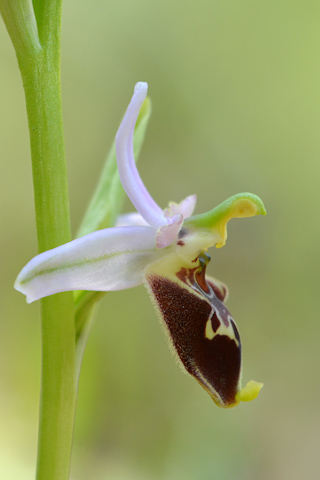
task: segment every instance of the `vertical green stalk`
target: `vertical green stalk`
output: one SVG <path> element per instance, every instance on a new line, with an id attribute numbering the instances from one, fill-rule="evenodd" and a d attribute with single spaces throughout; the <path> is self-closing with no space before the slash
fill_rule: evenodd
<path id="1" fill-rule="evenodd" d="M 19 63 L 22 74 L 26 97 L 30 134 L 39 253 L 71 240 L 68 201 L 68 196 L 62 122 L 60 83 L 60 60 L 56 53 L 45 46 L 32 65 L 19 57 Z M 39 433 L 37 475 L 38 480 L 68 480 L 72 445 L 76 398 L 75 359 L 75 334 L 72 292 L 55 295 L 41 301 L 42 339 L 42 366 Z"/>
<path id="2" fill-rule="evenodd" d="M 67 181 L 62 119 L 60 76 L 60 56 L 61 0 L 0 0 L 1 12 L 16 51 L 25 92 L 30 138 L 39 253 L 71 240 Z M 42 345 L 42 364 L 39 433 L 37 472 L 37 480 L 68 480 L 69 474 L 76 400 L 75 335 L 73 297 L 71 291 L 45 298 L 41 303 Z"/>

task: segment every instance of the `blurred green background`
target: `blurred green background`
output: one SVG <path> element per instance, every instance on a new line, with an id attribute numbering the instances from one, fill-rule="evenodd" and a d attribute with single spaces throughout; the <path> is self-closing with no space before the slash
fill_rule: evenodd
<path id="1" fill-rule="evenodd" d="M 253 379 L 266 383 L 258 400 L 230 410 L 219 409 L 193 379 L 181 373 L 169 351 L 154 310 L 143 286 L 104 297 L 86 350 L 80 384 L 72 472 L 72 479 L 157 480 L 265 480 L 320 479 L 319 271 L 320 35 L 320 4 L 313 1 L 210 0 L 195 2 L 183 0 L 96 1 L 70 0 L 64 2 L 62 68 L 65 130 L 73 232 L 77 228 L 98 178 L 105 157 L 137 81 L 148 81 L 153 113 L 139 163 L 140 172 L 150 192 L 161 206 L 196 192 L 198 196 L 197 214 L 206 211 L 232 194 L 247 190 L 262 196 L 269 215 L 230 223 L 227 246 L 213 252 L 209 272 L 229 285 L 230 295 L 228 306 L 237 321 L 243 340 L 243 382 Z M 30 305 L 11 287 L 19 270 L 37 252 L 29 145 L 23 92 L 14 53 L 3 24 L 0 24 L 0 133 L 0 191 L 1 245 L 0 310 L 0 478 L 9 479 L 33 479 L 36 454 L 40 365 L 39 304 Z M 126 211 L 133 209 L 127 201 Z"/>

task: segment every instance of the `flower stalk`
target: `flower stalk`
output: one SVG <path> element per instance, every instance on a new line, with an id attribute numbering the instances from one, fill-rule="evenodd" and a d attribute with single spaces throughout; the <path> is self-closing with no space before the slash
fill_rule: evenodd
<path id="1" fill-rule="evenodd" d="M 15 49 L 22 78 L 25 93 L 30 139 L 38 243 L 39 253 L 71 240 L 67 181 L 62 119 L 60 75 L 61 0 L 28 1 L 24 0 L 14 2 L 1 0 L 0 6 L 2 15 Z M 69 474 L 76 400 L 75 344 L 74 310 L 72 292 L 66 292 L 43 299 L 41 303 L 42 361 L 37 476 L 37 480 L 68 480 Z"/>

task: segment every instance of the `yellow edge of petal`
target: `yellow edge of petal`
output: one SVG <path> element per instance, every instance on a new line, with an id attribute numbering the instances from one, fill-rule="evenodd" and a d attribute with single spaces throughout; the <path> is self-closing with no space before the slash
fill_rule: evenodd
<path id="1" fill-rule="evenodd" d="M 246 386 L 239 391 L 236 396 L 236 400 L 246 402 L 253 400 L 258 397 L 259 393 L 262 388 L 264 384 L 262 383 L 251 380 L 251 381 L 248 382 Z"/>

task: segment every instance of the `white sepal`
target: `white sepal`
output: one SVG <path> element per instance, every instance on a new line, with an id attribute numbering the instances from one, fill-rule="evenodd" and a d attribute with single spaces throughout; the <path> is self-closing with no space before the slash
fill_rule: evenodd
<path id="1" fill-rule="evenodd" d="M 133 287 L 142 283 L 144 270 L 148 264 L 159 258 L 162 254 L 161 250 L 156 249 L 156 230 L 148 226 L 133 226 L 131 227 L 120 227 L 101 230 L 72 241 L 66 244 L 40 254 L 33 258 L 21 271 L 15 283 L 15 288 L 27 296 L 27 302 L 30 303 L 43 297 L 64 291 L 75 290 L 83 290 L 104 291 L 119 290 Z"/>

